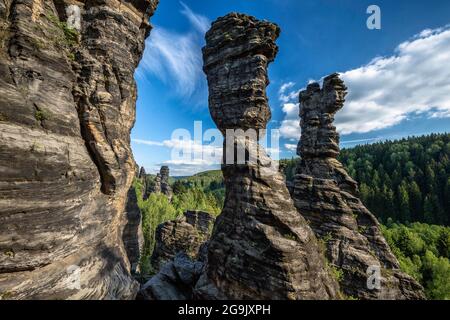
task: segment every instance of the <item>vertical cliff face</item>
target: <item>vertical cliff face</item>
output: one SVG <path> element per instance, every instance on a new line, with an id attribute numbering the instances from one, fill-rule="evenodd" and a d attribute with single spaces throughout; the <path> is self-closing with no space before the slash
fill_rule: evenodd
<path id="1" fill-rule="evenodd" d="M 226 189 L 225 205 L 221 214 L 217 219 L 209 245 L 207 270 L 197 284 L 196 293 L 201 298 L 259 299 L 323 299 L 336 297 L 336 283 L 328 275 L 316 238 L 304 219 L 297 212 L 290 197 L 283 178 L 258 142 L 259 133 L 255 136 L 248 136 L 245 143 L 237 136 L 225 135 L 224 154 L 227 145 L 231 145 L 231 154 L 243 147 L 246 158 L 244 162 L 224 160 L 222 167 Z M 208 79 L 210 112 L 219 129 L 225 134 L 228 129 L 264 129 L 270 118 L 270 112 L 265 91 L 268 84 L 267 69 L 269 63 L 274 59 L 277 52 L 275 41 L 279 34 L 279 26 L 244 15 L 233 13 L 215 21 L 206 35 L 206 45 L 203 49 L 204 69 Z M 251 153 L 258 158 L 252 160 Z"/>
<path id="2" fill-rule="evenodd" d="M 337 159 L 339 152 L 339 136 L 333 124 L 335 113 L 343 107 L 347 88 L 336 73 L 324 78 L 322 89 L 318 83 L 309 84 L 306 90 L 300 92 L 301 139 L 299 143 L 297 152 L 301 157 L 294 183 L 294 194 L 295 204 L 301 214 L 306 217 L 317 236 L 324 242 L 330 263 L 342 273 L 341 288 L 345 294 L 364 299 L 411 299 L 424 298 L 422 288 L 410 277 L 400 271 L 398 262 L 390 250 L 380 231 L 380 227 L 376 219 L 361 202 L 358 196 L 357 183 L 348 175 L 343 166 Z M 380 271 L 381 277 L 379 288 L 376 281 L 367 280 L 376 270 Z"/>
<path id="3" fill-rule="evenodd" d="M 59 1 L 44 0 L 13 0 L 0 2 L 0 241 L 0 295 L 15 299 L 46 298 L 134 298 L 138 285 L 130 275 L 130 265 L 122 239 L 128 215 L 125 211 L 127 195 L 136 170 L 130 147 L 130 131 L 135 119 L 136 87 L 132 76 L 142 54 L 145 38 L 151 29 L 147 21 L 157 6 L 157 0 L 124 1 L 114 0 Z"/>

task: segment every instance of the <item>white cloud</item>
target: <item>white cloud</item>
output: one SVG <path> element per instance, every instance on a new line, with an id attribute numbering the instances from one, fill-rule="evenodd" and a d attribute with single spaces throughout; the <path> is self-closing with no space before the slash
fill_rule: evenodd
<path id="1" fill-rule="evenodd" d="M 164 146 L 164 143 L 162 142 L 148 140 L 136 139 L 132 138 L 131 141 L 136 143 L 139 144 L 143 144 L 151 146 Z"/>
<path id="2" fill-rule="evenodd" d="M 298 94 L 299 93 L 295 91 L 291 91 L 287 92 L 287 90 L 288 90 L 295 86 L 295 83 L 293 82 L 289 82 L 282 84 L 282 85 L 279 90 L 278 95 L 279 93 L 279 100 L 284 103 L 287 103 L 295 98 Z"/>
<path id="3" fill-rule="evenodd" d="M 140 139 L 132 139 L 132 142 L 155 147 L 161 147 L 171 149 L 173 153 L 171 159 L 158 164 L 152 167 L 153 170 L 148 172 L 158 171 L 161 165 L 169 165 L 172 176 L 185 176 L 208 170 L 212 170 L 219 169 L 220 167 L 222 156 L 222 142 L 218 141 L 213 144 L 206 144 L 189 139 L 185 140 L 181 139 L 174 139 L 161 141 L 157 141 Z M 179 150 L 183 153 L 178 153 Z"/>
<path id="4" fill-rule="evenodd" d="M 290 151 L 295 152 L 297 149 L 297 144 L 291 144 L 288 143 L 284 144 L 285 148 Z"/>
<path id="5" fill-rule="evenodd" d="M 211 24 L 209 20 L 205 17 L 201 15 L 194 13 L 185 3 L 181 2 L 179 3 L 182 5 L 183 9 L 181 12 L 191 23 L 200 33 L 205 34 L 208 30 Z"/>
<path id="6" fill-rule="evenodd" d="M 299 111 L 299 103 L 294 103 L 288 102 L 290 103 L 284 103 L 282 109 L 285 114 L 285 119 L 281 122 L 280 131 L 281 137 L 297 140 L 299 139 L 301 134 L 300 130 L 299 117 L 298 115 Z"/>
<path id="7" fill-rule="evenodd" d="M 430 117 L 446 117 L 450 116 L 450 54 L 450 27 L 433 30 L 428 29 L 423 31 L 410 40 L 399 45 L 394 56 L 375 59 L 366 66 L 345 72 L 341 76 L 349 89 L 346 105 L 336 116 L 336 125 L 339 131 L 344 134 L 355 132 L 362 133 L 385 128 L 397 124 L 408 117 L 412 113 L 418 113 Z"/>
<path id="8" fill-rule="evenodd" d="M 208 170 L 219 169 L 222 162 L 223 150 L 223 139 L 218 129 L 214 137 L 218 137 L 211 143 L 206 143 L 188 138 L 187 139 L 173 138 L 169 140 L 159 141 L 131 138 L 132 143 L 147 145 L 153 147 L 163 147 L 171 150 L 171 159 L 152 167 L 148 172 L 158 171 L 161 165 L 169 165 L 172 174 L 179 175 L 189 175 Z M 267 141 L 260 141 L 261 145 L 265 147 L 267 154 L 275 160 L 279 160 L 280 151 L 277 145 L 273 145 L 270 147 L 266 147 Z"/>
<path id="9" fill-rule="evenodd" d="M 179 149 L 186 150 L 193 154 L 195 153 L 206 154 L 219 154 L 221 157 L 222 151 L 222 142 L 220 141 L 213 144 L 206 144 L 192 140 L 175 139 L 160 141 L 147 140 L 139 139 L 134 139 L 133 137 L 132 142 L 139 144 L 144 144 L 144 145 L 164 147 L 171 149 Z"/>
<path id="10" fill-rule="evenodd" d="M 429 118 L 434 117 L 450 117 L 450 50 L 450 26 L 433 30 L 427 29 L 397 47 L 394 55 L 387 57 L 377 57 L 365 66 L 341 73 L 341 77 L 345 82 L 349 91 L 344 108 L 336 114 L 336 127 L 341 134 L 364 133 L 389 127 L 397 124 L 413 115 L 421 115 Z M 285 99 L 290 96 L 280 89 L 280 101 L 284 102 L 283 109 L 285 116 L 280 129 L 283 137 L 288 138 L 300 137 L 297 112 L 298 107 L 294 108 L 296 97 Z"/>
<path id="11" fill-rule="evenodd" d="M 194 13 L 188 6 L 181 2 L 182 9 L 181 14 L 188 19 L 192 27 L 188 32 L 181 33 L 175 32 L 156 25 L 154 27 L 149 38 L 146 41 L 146 46 L 140 66 L 137 71 L 137 76 L 145 79 L 147 72 L 157 77 L 166 84 L 173 86 L 177 94 L 183 97 L 191 97 L 198 92 L 206 88 L 205 84 L 206 82 L 202 69 L 202 55 L 201 50 L 204 40 L 204 34 L 209 27 L 210 23 L 208 19 L 201 15 Z"/>

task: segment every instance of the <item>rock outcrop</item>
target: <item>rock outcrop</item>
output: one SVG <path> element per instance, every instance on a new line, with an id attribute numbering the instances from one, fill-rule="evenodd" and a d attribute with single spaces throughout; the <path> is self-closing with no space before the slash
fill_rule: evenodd
<path id="1" fill-rule="evenodd" d="M 141 254 L 143 247 L 144 243 L 144 239 L 142 229 L 142 215 L 140 209 L 138 205 L 138 201 L 136 191 L 134 187 L 131 187 L 128 192 L 127 200 L 125 208 L 125 218 L 126 224 L 124 228 L 122 237 L 130 264 L 131 268 L 131 273 L 135 274 L 139 272 L 139 265 Z"/>
<path id="2" fill-rule="evenodd" d="M 169 199 L 170 200 L 171 199 L 173 194 L 169 181 L 169 167 L 167 166 L 162 166 L 160 170 L 160 175 L 161 179 L 160 184 L 161 193 L 165 194 Z"/>
<path id="3" fill-rule="evenodd" d="M 133 299 L 138 289 L 138 284 L 130 274 L 130 264 L 123 241 L 123 231 L 130 213 L 124 214 L 128 194 L 136 169 L 130 146 L 130 130 L 135 120 L 136 88 L 133 75 L 144 48 L 144 40 L 151 28 L 148 22 L 156 7 L 158 0 L 88 0 L 84 1 L 14 0 L 0 2 L 0 296 L 7 296 L 12 299 Z"/>
<path id="4" fill-rule="evenodd" d="M 145 179 L 146 177 L 146 172 L 144 167 L 141 167 L 139 172 L 138 177 L 140 179 Z"/>
<path id="5" fill-rule="evenodd" d="M 199 258 L 199 252 L 201 247 L 210 237 L 215 219 L 211 214 L 201 211 L 186 211 L 183 216 L 175 220 L 162 223 L 157 228 L 155 234 L 155 246 L 151 260 L 153 266 L 157 271 L 166 263 L 174 258 L 177 253 L 181 252 L 187 255 L 194 260 Z"/>
<path id="6" fill-rule="evenodd" d="M 382 235 L 379 224 L 376 219 L 361 202 L 358 196 L 357 183 L 348 175 L 343 166 L 337 159 L 339 152 L 339 135 L 333 125 L 335 113 L 343 107 L 347 88 L 336 73 L 324 78 L 322 89 L 318 83 L 309 84 L 306 90 L 300 92 L 301 137 L 297 152 L 301 157 L 294 180 L 294 190 L 293 195 L 297 209 L 309 222 L 314 231 L 326 247 L 327 257 L 333 268 L 343 276 L 340 282 L 341 290 L 347 295 L 362 299 L 420 299 L 424 297 L 421 286 L 410 277 L 399 270 L 399 264 Z M 381 274 L 379 287 L 376 280 L 378 270 Z"/>
<path id="7" fill-rule="evenodd" d="M 200 261 L 193 261 L 189 256 L 182 252 L 178 252 L 172 260 L 162 266 L 161 270 L 153 277 L 141 287 L 137 299 L 142 300 L 192 300 L 194 297 L 194 287 L 198 280 L 204 269 L 204 263 Z"/>
<path id="8" fill-rule="evenodd" d="M 215 21 L 206 35 L 206 45 L 203 49 L 204 67 L 209 87 L 209 109 L 213 119 L 225 137 L 224 146 L 224 163 L 222 167 L 226 189 L 225 207 L 216 221 L 209 245 L 206 270 L 196 284 L 195 293 L 197 298 L 266 299 L 327 299 L 337 297 L 337 284 L 327 272 L 324 258 L 314 234 L 303 217 L 298 214 L 286 187 L 283 177 L 258 142 L 271 116 L 265 90 L 268 84 L 267 69 L 269 63 L 274 60 L 277 50 L 276 42 L 280 29 L 274 24 L 241 14 L 232 13 Z M 256 136 L 251 134 L 245 139 L 226 131 L 230 129 L 257 130 Z M 235 152 L 244 156 L 245 160 L 241 162 L 234 159 Z M 232 149 L 225 151 L 228 144 Z M 231 162 L 226 153 L 232 156 Z"/>
<path id="9" fill-rule="evenodd" d="M 162 193 L 168 197 L 169 201 L 172 199 L 173 193 L 172 189 L 169 182 L 169 166 L 161 166 L 159 174 L 158 172 L 153 180 L 150 176 L 143 180 L 146 181 L 144 190 L 146 190 L 144 194 L 144 199 L 147 199 L 151 193 Z"/>

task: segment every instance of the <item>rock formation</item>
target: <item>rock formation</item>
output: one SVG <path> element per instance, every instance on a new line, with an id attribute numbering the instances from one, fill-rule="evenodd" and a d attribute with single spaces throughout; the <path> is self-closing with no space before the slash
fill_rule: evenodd
<path id="1" fill-rule="evenodd" d="M 160 178 L 161 176 L 160 185 L 161 193 L 165 194 L 169 199 L 170 200 L 171 199 L 173 194 L 169 182 L 169 167 L 167 166 L 162 166 L 160 170 Z"/>
<path id="2" fill-rule="evenodd" d="M 149 19 L 156 7 L 158 0 L 137 0 L 129 1 L 107 0 L 65 1 L 38 0 L 0 1 L 0 296 L 16 299 L 119 299 L 134 298 L 139 286 L 130 275 L 130 264 L 122 239 L 129 212 L 124 213 L 128 192 L 135 174 L 135 164 L 130 147 L 130 131 L 135 119 L 136 88 L 133 75 L 144 48 L 144 40 L 150 30 Z"/>
<path id="3" fill-rule="evenodd" d="M 261 131 L 245 140 L 242 136 L 226 134 L 227 129 L 264 130 L 271 116 L 265 91 L 268 84 L 267 69 L 269 63 L 274 60 L 277 50 L 275 41 L 279 34 L 279 28 L 274 24 L 241 14 L 232 13 L 215 21 L 206 35 L 206 45 L 203 49 L 204 67 L 209 87 L 209 107 L 213 120 L 224 135 L 224 163 L 222 167 L 226 189 L 225 205 L 221 214 L 217 219 L 209 244 L 207 268 L 196 285 L 195 293 L 198 298 L 265 299 L 327 299 L 337 297 L 337 284 L 328 274 L 323 256 L 313 232 L 295 208 L 284 182 L 284 178 L 258 143 L 258 137 L 262 136 Z M 246 161 L 226 160 L 226 145 L 231 145 L 231 155 L 243 147 Z"/>
<path id="4" fill-rule="evenodd" d="M 127 221 L 122 236 L 123 240 L 131 267 L 132 274 L 139 273 L 139 264 L 141 255 L 140 255 L 143 248 L 144 240 L 142 229 L 142 215 L 140 209 L 138 205 L 138 201 L 136 191 L 134 187 L 131 187 L 128 192 L 127 200 L 125 208 L 125 220 Z"/>
<path id="5" fill-rule="evenodd" d="M 158 172 L 153 180 L 146 180 L 144 198 L 146 200 L 151 193 L 161 193 L 167 196 L 170 201 L 174 193 L 173 192 L 169 182 L 169 167 L 165 166 L 161 166 L 159 174 Z M 151 179 L 150 177 L 146 179 Z"/>
<path id="6" fill-rule="evenodd" d="M 175 220 L 162 223 L 157 227 L 155 235 L 155 247 L 151 259 L 153 267 L 158 270 L 166 263 L 175 257 L 176 253 L 183 252 L 193 259 L 197 259 L 199 254 L 200 248 L 203 243 L 208 240 L 211 234 L 213 225 L 215 220 L 213 216 L 206 212 L 200 211 L 186 211 L 183 216 Z"/>
<path id="7" fill-rule="evenodd" d="M 141 179 L 145 179 L 146 177 L 146 172 L 144 167 L 141 167 L 139 173 L 138 178 Z"/>
<path id="8" fill-rule="evenodd" d="M 193 261 L 189 256 L 182 252 L 177 253 L 174 258 L 174 259 L 163 265 L 160 271 L 146 283 L 144 284 L 139 292 L 137 299 L 142 300 L 192 300 L 194 297 L 194 287 L 198 280 L 204 269 L 204 263 L 200 261 Z"/>
<path id="9" fill-rule="evenodd" d="M 343 107 L 346 90 L 344 83 L 336 73 L 324 78 L 322 89 L 318 83 L 309 84 L 306 90 L 300 92 L 301 137 L 297 152 L 301 157 L 294 180 L 294 201 L 299 211 L 309 222 L 315 233 L 325 245 L 328 259 L 331 264 L 343 276 L 340 282 L 341 290 L 347 295 L 362 299 L 419 299 L 424 297 L 421 286 L 410 277 L 400 271 L 398 262 L 392 253 L 380 230 L 380 226 L 376 219 L 361 202 L 358 196 L 357 183 L 348 175 L 343 166 L 337 159 L 339 152 L 339 135 L 333 125 L 335 113 Z M 378 269 L 381 274 L 379 289 L 375 278 L 372 283 L 369 275 L 376 275 Z M 372 290 L 367 286 L 371 282 Z"/>

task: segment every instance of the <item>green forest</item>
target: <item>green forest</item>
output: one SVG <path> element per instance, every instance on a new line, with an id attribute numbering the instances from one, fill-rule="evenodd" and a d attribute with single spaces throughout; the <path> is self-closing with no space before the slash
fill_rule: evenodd
<path id="1" fill-rule="evenodd" d="M 424 286 L 428 299 L 450 299 L 450 229 L 449 225 L 450 207 L 450 134 L 433 134 L 428 136 L 407 138 L 401 140 L 381 142 L 342 150 L 339 160 L 343 163 L 349 173 L 360 185 L 360 196 L 363 202 L 378 218 L 383 225 L 382 230 L 392 250 L 399 260 L 401 269 L 415 278 Z M 186 210 L 203 210 L 218 216 L 223 206 L 225 191 L 221 170 L 213 170 L 186 177 L 171 180 L 174 193 L 171 203 L 163 194 L 151 194 L 147 200 L 142 200 L 143 186 L 141 181 L 136 180 L 135 185 L 138 195 L 139 205 L 143 214 L 143 225 L 145 244 L 141 266 L 143 273 L 152 274 L 152 269 L 149 262 L 154 244 L 154 233 L 158 224 L 180 216 Z M 280 160 L 287 180 L 292 181 L 299 158 Z"/>
<path id="2" fill-rule="evenodd" d="M 433 134 L 428 136 L 410 138 L 394 141 L 381 142 L 342 150 L 339 159 L 347 169 L 349 174 L 360 184 L 360 195 L 363 202 L 383 223 L 389 218 L 402 223 L 413 222 L 422 222 L 441 225 L 449 225 L 450 209 L 450 134 Z"/>

